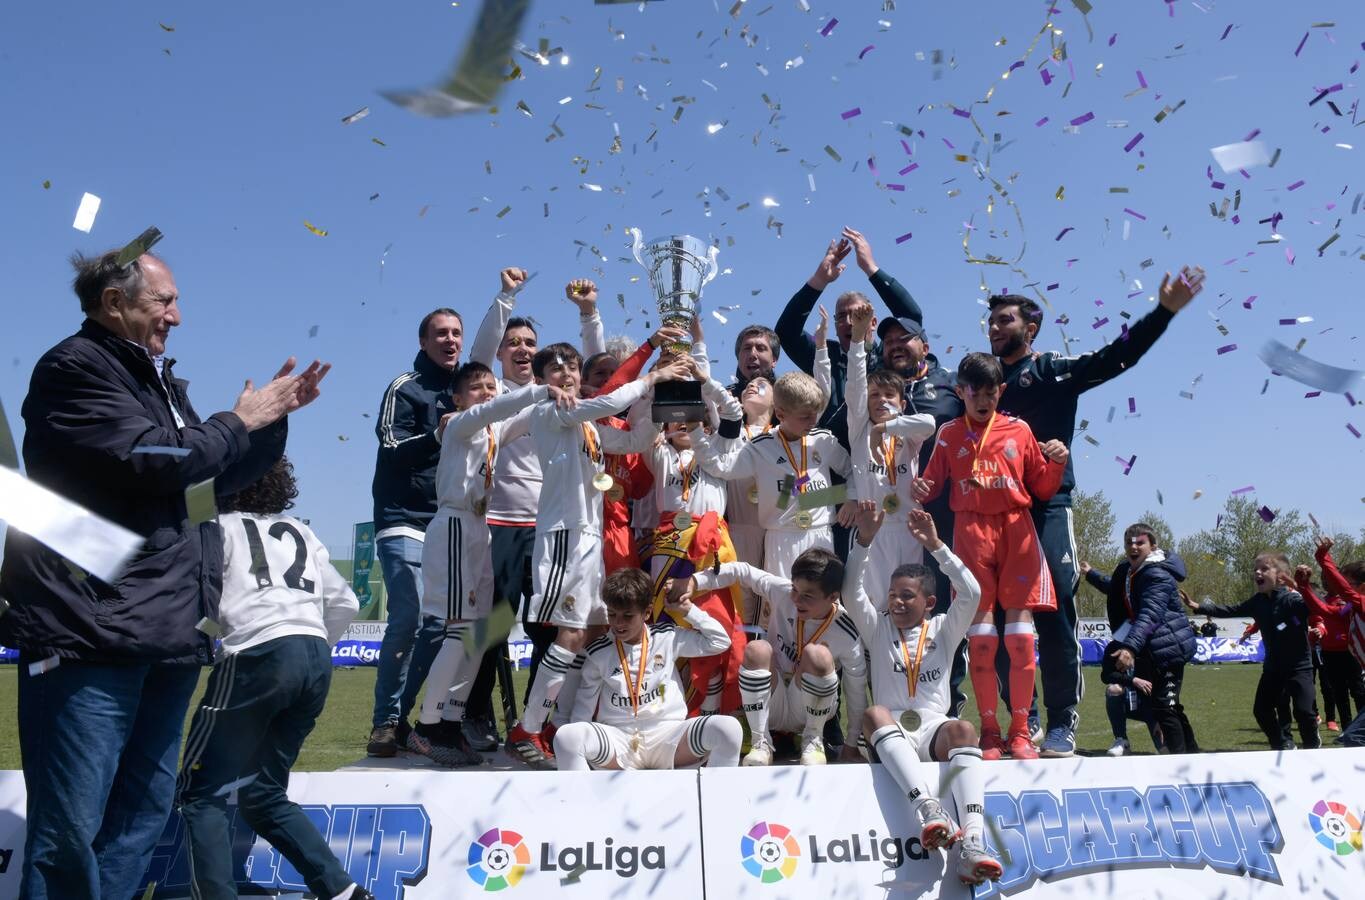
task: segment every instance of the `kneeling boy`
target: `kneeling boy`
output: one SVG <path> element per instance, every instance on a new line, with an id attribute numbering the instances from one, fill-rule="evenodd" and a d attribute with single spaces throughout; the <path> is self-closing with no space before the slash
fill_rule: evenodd
<path id="1" fill-rule="evenodd" d="M 727 650 L 730 640 L 725 628 L 685 597 L 669 601 L 666 608 L 689 624 L 691 629 L 678 628 L 668 616 L 653 625 L 646 624 L 654 598 L 652 579 L 639 569 L 619 569 L 605 579 L 602 598 L 606 608 L 609 632 L 587 646 L 580 687 L 575 699 L 572 722 L 557 729 L 554 738 L 555 758 L 560 771 L 585 771 L 590 769 L 668 769 L 705 760 L 708 766 L 736 766 L 743 732 L 736 718 L 708 714 L 688 719 L 683 686 L 677 672 L 677 659 L 710 656 Z"/>

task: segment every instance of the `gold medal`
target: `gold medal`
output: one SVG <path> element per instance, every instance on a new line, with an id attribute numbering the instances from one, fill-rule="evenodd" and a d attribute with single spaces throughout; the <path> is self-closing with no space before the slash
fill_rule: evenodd
<path id="1" fill-rule="evenodd" d="M 916 710 L 911 709 L 903 711 L 900 717 L 900 724 L 903 729 L 908 732 L 913 732 L 918 730 L 923 722 L 920 713 Z"/>
<path id="2" fill-rule="evenodd" d="M 480 498 L 473 503 L 473 513 L 478 516 L 483 516 L 487 513 L 488 501 L 486 497 Z"/>
<path id="3" fill-rule="evenodd" d="M 675 515 L 673 521 L 674 528 L 679 531 L 683 531 L 692 526 L 693 519 L 689 512 L 685 510 L 679 510 Z"/>
<path id="4" fill-rule="evenodd" d="M 607 490 L 606 495 L 608 499 L 615 502 L 619 502 L 623 500 L 625 496 L 625 490 L 618 484 L 614 484 Z"/>
<path id="5" fill-rule="evenodd" d="M 611 475 L 604 472 L 599 472 L 592 478 L 592 484 L 595 489 L 601 492 L 607 492 L 614 486 L 615 482 Z"/>
<path id="6" fill-rule="evenodd" d="M 803 510 L 797 513 L 795 517 L 795 524 L 803 530 L 812 527 L 813 521 L 811 514 L 807 511 Z"/>
<path id="7" fill-rule="evenodd" d="M 896 494 L 892 493 L 885 496 L 882 503 L 882 507 L 887 514 L 895 514 L 900 507 L 900 497 Z"/>
<path id="8" fill-rule="evenodd" d="M 759 490 L 756 484 L 749 488 L 748 495 L 749 503 L 757 505 L 759 502 Z"/>

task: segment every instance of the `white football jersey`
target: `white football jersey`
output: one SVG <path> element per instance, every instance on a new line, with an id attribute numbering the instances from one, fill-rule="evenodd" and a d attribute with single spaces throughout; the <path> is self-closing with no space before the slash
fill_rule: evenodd
<path id="1" fill-rule="evenodd" d="M 886 423 L 884 437 L 875 441 L 871 434 L 872 426 L 867 407 L 866 351 L 861 343 L 850 345 L 847 374 L 846 406 L 852 466 L 860 497 L 882 504 L 888 495 L 896 494 L 895 510 L 887 513 L 887 521 L 906 522 L 909 511 L 920 507 L 911 494 L 911 484 L 918 475 L 918 459 L 921 446 L 935 435 L 936 427 L 932 414 L 899 415 Z"/>
<path id="2" fill-rule="evenodd" d="M 496 486 L 496 464 L 505 444 L 529 433 L 529 406 L 548 398 L 548 388 L 543 385 L 530 385 L 509 393 L 503 393 L 486 402 L 456 413 L 448 420 L 441 438 L 441 450 L 436 479 L 438 506 L 452 510 L 479 511 L 476 507 L 486 506 L 492 489 Z"/>
<path id="3" fill-rule="evenodd" d="M 572 409 L 560 409 L 551 401 L 542 401 L 532 408 L 530 431 L 545 483 L 536 513 L 536 530 L 541 533 L 557 529 L 579 529 L 595 535 L 601 535 L 603 493 L 594 487 L 592 480 L 603 471 L 605 453 L 630 453 L 639 437 L 610 426 L 598 426 L 594 420 L 617 414 L 641 398 L 647 388 L 645 381 L 634 381 L 606 395 L 582 400 Z"/>
<path id="4" fill-rule="evenodd" d="M 335 645 L 359 610 L 358 599 L 333 565 L 326 549 L 306 524 L 290 516 L 227 512 L 218 517 L 224 537 L 223 587 L 217 622 L 224 653 L 233 654 L 277 638 L 293 635 L 315 635 Z"/>
<path id="5" fill-rule="evenodd" d="M 758 490 L 758 522 L 765 530 L 803 530 L 797 521 L 801 513 L 797 496 L 830 487 L 830 472 L 836 472 L 847 479 L 851 471 L 849 455 L 828 429 L 816 428 L 800 439 L 786 440 L 777 427 L 745 443 L 738 440 L 716 442 L 707 448 L 699 448 L 704 456 L 713 455 L 715 469 L 727 479 L 754 479 Z M 830 506 L 824 505 L 806 510 L 810 518 L 807 528 L 830 527 L 835 519 Z M 791 488 L 784 507 L 779 505 L 785 480 L 791 478 Z M 857 484 L 848 483 L 848 499 L 856 499 Z M 805 481 L 799 485 L 795 483 L 804 471 Z"/>
<path id="6" fill-rule="evenodd" d="M 677 671 L 677 659 L 711 656 L 729 649 L 730 639 L 724 627 L 695 604 L 685 617 L 692 629 L 679 628 L 670 618 L 649 626 L 645 638 L 634 644 L 620 644 L 608 633 L 587 645 L 582 671 L 582 680 L 576 697 L 571 721 L 590 721 L 594 719 L 604 724 L 625 728 L 641 728 L 664 721 L 682 721 L 688 714 L 683 685 Z M 632 685 L 639 675 L 642 655 L 644 671 L 638 694 L 638 713 L 620 661 L 624 652 Z"/>
<path id="7" fill-rule="evenodd" d="M 855 540 L 851 544 L 847 568 L 853 590 L 845 593 L 850 616 L 854 621 L 868 653 L 873 702 L 893 711 L 912 709 L 947 716 L 950 705 L 949 679 L 955 653 L 965 636 L 979 606 L 980 588 L 976 578 L 945 544 L 932 553 L 953 584 L 955 595 L 947 613 L 925 617 L 919 626 L 903 631 L 894 625 L 888 612 L 879 612 L 863 588 L 861 574 L 867 558 L 867 549 Z M 908 658 L 912 670 L 919 655 L 915 694 L 911 697 L 906 664 Z M 919 645 L 922 635 L 924 640 L 922 652 Z"/>

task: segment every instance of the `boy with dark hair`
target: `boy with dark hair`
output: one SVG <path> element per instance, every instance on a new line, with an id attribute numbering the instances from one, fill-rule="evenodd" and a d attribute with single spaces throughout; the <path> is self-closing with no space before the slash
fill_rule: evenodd
<path id="1" fill-rule="evenodd" d="M 842 676 L 850 721 L 856 728 L 866 704 L 866 664 L 855 621 L 839 605 L 843 591 L 856 589 L 851 582 L 846 583 L 844 566 L 830 550 L 814 547 L 798 556 L 792 565 L 790 580 L 737 561 L 697 572 L 689 584 L 689 594 L 715 590 L 738 582 L 761 597 L 771 606 L 766 639 L 748 642 L 738 676 L 741 701 L 751 731 L 750 750 L 741 763 L 746 766 L 769 765 L 773 755 L 772 731 L 800 732 L 802 765 L 825 765 L 824 724 L 832 716 Z M 856 759 L 856 748 L 846 743 L 845 752 Z"/>
<path id="2" fill-rule="evenodd" d="M 920 840 L 925 850 L 948 849 L 960 839 L 957 872 L 962 883 L 973 885 L 1000 878 L 1004 869 L 984 844 L 984 783 L 977 734 L 970 722 L 949 716 L 949 674 L 958 648 L 979 605 L 979 586 L 969 570 L 939 538 L 931 515 L 922 509 L 911 510 L 905 524 L 909 531 L 938 561 L 958 592 L 946 613 L 934 615 L 936 574 L 923 564 L 902 564 L 888 577 L 885 602 L 875 605 L 863 588 L 882 591 L 880 584 L 856 578 L 885 516 L 879 509 L 861 510 L 848 563 L 851 584 L 859 585 L 850 595 L 848 605 L 868 655 L 874 705 L 867 710 L 861 723 L 872 760 L 881 763 L 899 786 L 922 824 Z M 932 792 L 919 763 L 948 761 L 947 781 L 963 827 L 959 830 Z"/>
<path id="3" fill-rule="evenodd" d="M 981 603 L 968 633 L 970 675 L 982 720 L 981 745 L 985 759 L 999 759 L 1006 746 L 1014 758 L 1037 758 L 1027 723 L 1035 676 L 1033 611 L 1056 609 L 1055 593 L 1030 512 L 1033 501 L 1049 499 L 1060 484 L 1069 454 L 1065 444 L 1056 440 L 1040 445 L 1025 422 L 996 412 L 1003 392 L 1003 375 L 999 360 L 985 353 L 968 353 L 959 364 L 957 390 L 965 406 L 965 415 L 942 426 L 924 477 L 915 479 L 912 492 L 919 503 L 931 501 L 947 487 L 955 517 L 954 548 L 981 585 Z M 1009 657 L 1010 724 L 1004 742 L 997 717 L 998 691 L 994 662 L 1000 641 L 994 615 L 997 602 L 1005 612 L 1004 644 Z"/>
<path id="4" fill-rule="evenodd" d="M 1130 524 L 1123 535 L 1126 558 L 1107 579 L 1084 562 L 1080 567 L 1089 583 L 1108 597 L 1111 608 L 1121 608 L 1127 615 L 1114 633 L 1114 649 L 1106 649 L 1118 671 L 1132 671 L 1141 663 L 1152 672 L 1150 692 L 1153 723 L 1160 727 L 1166 751 L 1174 754 L 1192 752 L 1192 730 L 1179 699 L 1184 667 L 1195 656 L 1196 638 L 1182 605 L 1178 583 L 1187 577 L 1183 561 L 1157 547 L 1155 531 L 1145 523 Z"/>
<path id="5" fill-rule="evenodd" d="M 598 427 L 595 420 L 618 413 L 640 399 L 655 383 L 684 378 L 689 367 L 679 359 L 603 396 L 579 401 L 570 410 L 542 400 L 530 412 L 530 433 L 546 481 L 554 487 L 541 493 L 537 511 L 533 564 L 533 593 L 529 619 L 557 627 L 556 634 L 532 680 L 522 720 L 508 732 L 507 753 L 534 767 L 551 768 L 552 750 L 542 730 L 559 694 L 567 686 L 567 697 L 575 697 L 589 630 L 599 633 L 607 620 L 600 596 L 603 573 L 602 536 L 602 494 L 610 490 L 615 482 L 604 470 L 604 454 L 629 452 L 634 444 L 630 434 L 609 426 Z M 535 379 L 576 397 L 580 375 L 581 354 L 569 344 L 555 343 L 539 351 L 531 362 Z"/>
<path id="6" fill-rule="evenodd" d="M 238 895 L 232 860 L 228 795 L 236 788 L 241 817 L 298 871 L 311 892 L 320 897 L 365 900 L 373 895 L 352 880 L 302 809 L 287 796 L 290 770 L 324 706 L 332 676 L 331 649 L 359 610 L 355 595 L 330 562 L 327 551 L 304 522 L 284 514 L 298 494 L 291 465 L 282 457 L 258 482 L 219 502 L 224 543 L 223 589 L 218 622 L 204 621 L 200 629 L 221 636 L 223 655 L 213 669 L 186 741 L 175 799 L 188 833 L 192 895 L 207 900 L 234 900 Z"/>
<path id="7" fill-rule="evenodd" d="M 557 729 L 554 738 L 555 758 L 560 771 L 599 769 L 669 769 L 703 760 L 707 766 L 736 766 L 743 734 L 736 718 L 708 714 L 689 719 L 677 664 L 680 659 L 710 656 L 723 652 L 729 645 L 727 630 L 687 598 L 670 589 L 666 609 L 691 627 L 681 628 L 668 615 L 649 626 L 648 618 L 654 597 L 654 586 L 649 576 L 639 569 L 619 569 L 605 578 L 602 598 L 607 610 L 608 632 L 586 647 L 581 684 L 577 692 L 572 722 Z"/>
<path id="8" fill-rule="evenodd" d="M 1252 616 L 1262 637 L 1265 657 L 1253 704 L 1253 713 L 1273 750 L 1296 749 L 1286 730 L 1282 731 L 1277 710 L 1281 694 L 1287 693 L 1292 702 L 1294 719 L 1298 722 L 1301 739 L 1306 750 L 1321 747 L 1315 711 L 1315 694 L 1307 631 L 1310 610 L 1316 612 L 1302 595 L 1288 586 L 1293 583 L 1292 569 L 1286 554 L 1267 550 L 1255 557 L 1253 576 L 1256 591 L 1250 598 L 1237 604 L 1222 605 L 1206 600 L 1199 604 L 1186 600 L 1187 605 L 1198 613 L 1218 617 Z"/>

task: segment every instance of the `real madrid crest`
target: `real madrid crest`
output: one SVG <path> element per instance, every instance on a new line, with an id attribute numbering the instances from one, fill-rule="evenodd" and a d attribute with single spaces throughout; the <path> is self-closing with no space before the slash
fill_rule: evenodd
<path id="1" fill-rule="evenodd" d="M 567 595 L 563 600 L 564 609 L 572 611 L 575 606 L 575 598 L 571 595 Z"/>
<path id="2" fill-rule="evenodd" d="M 1016 459 L 1019 455 L 1019 453 L 1016 442 L 1013 438 L 1009 438 L 1006 443 L 1003 452 L 1006 458 L 1012 460 Z"/>

